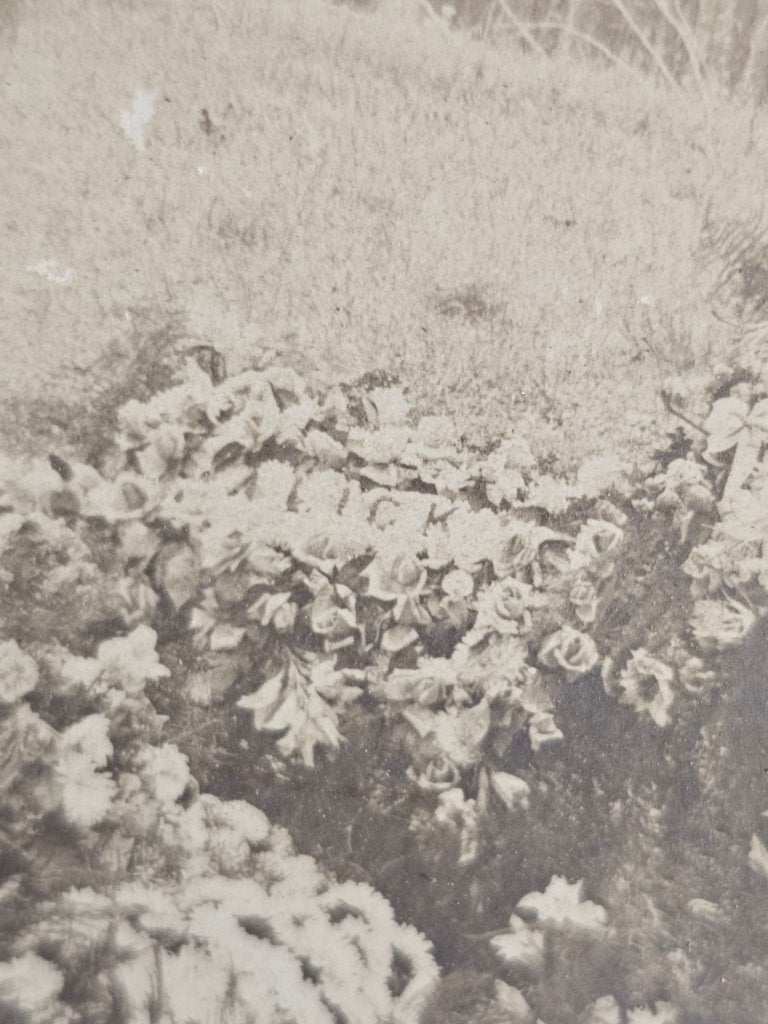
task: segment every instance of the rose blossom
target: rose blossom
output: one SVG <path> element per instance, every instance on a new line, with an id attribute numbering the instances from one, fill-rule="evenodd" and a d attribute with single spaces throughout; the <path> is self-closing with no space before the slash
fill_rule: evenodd
<path id="1" fill-rule="evenodd" d="M 314 534 L 304 539 L 292 547 L 292 554 L 300 563 L 313 567 L 329 577 L 338 568 L 354 558 L 365 553 L 367 548 L 364 542 L 341 531 L 326 530 Z"/>
<path id="2" fill-rule="evenodd" d="M 570 682 L 587 673 L 598 663 L 599 655 L 594 641 L 586 634 L 567 626 L 563 626 L 546 640 L 539 652 L 539 662 L 547 668 L 561 668 Z"/>
<path id="3" fill-rule="evenodd" d="M 577 561 L 595 572 L 601 577 L 607 577 L 613 570 L 613 561 L 618 552 L 623 540 L 623 530 L 613 523 L 603 520 L 589 519 L 582 527 L 576 540 L 574 553 Z"/>
<path id="4" fill-rule="evenodd" d="M 469 640 L 470 645 L 478 643 L 490 633 L 496 633 L 503 636 L 513 636 L 530 625 L 530 614 L 527 609 L 526 604 L 530 597 L 531 587 L 510 576 L 495 583 L 480 595 L 477 618 Z"/>
<path id="5" fill-rule="evenodd" d="M 355 615 L 353 610 L 339 606 L 335 600 L 336 596 L 333 589 L 329 587 L 316 595 L 310 610 L 310 622 L 313 632 L 323 637 L 326 651 L 334 651 L 353 645 L 358 631 Z"/>
<path id="6" fill-rule="evenodd" d="M 619 699 L 621 703 L 631 705 L 638 713 L 649 715 L 658 726 L 665 727 L 670 721 L 669 709 L 674 699 L 672 684 L 674 673 L 670 667 L 653 658 L 645 649 L 641 648 L 633 652 L 631 659 L 619 676 L 618 685 L 621 692 Z"/>
<path id="7" fill-rule="evenodd" d="M 368 581 L 368 596 L 384 602 L 395 601 L 394 616 L 396 623 L 404 618 L 407 609 L 410 613 L 409 618 L 418 619 L 417 603 L 425 587 L 427 579 L 427 571 L 416 556 L 402 551 L 394 554 L 378 555 L 365 571 Z"/>
<path id="8" fill-rule="evenodd" d="M 723 601 L 703 599 L 696 602 L 691 619 L 694 636 L 702 648 L 721 650 L 739 644 L 751 630 L 757 621 L 757 616 L 750 608 L 733 599 L 727 599 Z"/>

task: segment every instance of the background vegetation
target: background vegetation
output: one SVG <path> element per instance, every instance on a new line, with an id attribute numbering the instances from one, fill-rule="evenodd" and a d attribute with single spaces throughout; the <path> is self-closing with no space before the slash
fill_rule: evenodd
<path id="1" fill-rule="evenodd" d="M 55 6 L 33 0 L 3 6 L 3 203 L 0 254 L 5 279 L 0 334 L 6 389 L 22 400 L 3 403 L 9 436 L 19 436 L 23 409 L 34 410 L 26 444 L 42 431 L 42 409 L 55 404 L 54 427 L 93 418 L 94 397 L 108 413 L 121 386 L 168 340 L 215 341 L 236 370 L 263 344 L 318 378 L 350 378 L 376 367 L 396 374 L 422 409 L 452 409 L 469 435 L 491 435 L 515 420 L 539 453 L 564 463 L 603 451 L 629 452 L 668 422 L 655 393 L 662 378 L 732 354 L 735 330 L 713 316 L 712 286 L 725 267 L 733 271 L 727 296 L 744 293 L 743 252 L 760 221 L 767 131 L 758 107 L 722 94 L 715 58 L 702 50 L 711 78 L 706 90 L 671 87 L 662 74 L 638 77 L 653 61 L 617 5 L 581 5 L 456 3 L 455 24 L 419 2 L 385 3 L 374 13 L 307 0 L 275 3 L 68 0 Z M 690 23 L 736 55 L 738 41 L 758 44 L 744 6 L 702 4 Z M 554 46 L 554 36 L 538 30 L 536 48 L 510 28 L 517 21 L 566 18 L 603 40 L 622 61 L 613 63 L 594 48 Z M 662 32 L 658 4 L 644 4 L 649 40 L 678 82 L 690 77 Z M 749 285 L 760 290 L 760 246 Z"/>

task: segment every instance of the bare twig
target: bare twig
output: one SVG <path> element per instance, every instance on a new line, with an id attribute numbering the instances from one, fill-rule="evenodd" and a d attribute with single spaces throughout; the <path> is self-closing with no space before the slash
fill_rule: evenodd
<path id="1" fill-rule="evenodd" d="M 504 13 L 512 26 L 521 38 L 534 50 L 546 59 L 550 59 L 546 51 L 531 33 L 527 25 L 518 18 L 510 6 L 508 0 L 498 0 L 499 7 Z"/>
<path id="2" fill-rule="evenodd" d="M 661 399 L 664 406 L 667 411 L 687 424 L 695 430 L 707 436 L 709 436 L 704 427 L 692 420 L 673 406 L 670 397 L 662 389 L 661 394 Z"/>
<path id="3" fill-rule="evenodd" d="M 606 46 L 589 34 L 558 21 L 547 21 L 543 22 L 527 22 L 527 28 L 531 31 L 538 30 L 557 31 L 586 43 L 591 46 L 616 65 L 621 67 L 639 79 L 643 77 L 640 71 L 624 60 Z"/>
<path id="4" fill-rule="evenodd" d="M 662 56 L 661 57 L 644 31 L 622 0 L 610 0 L 610 5 L 618 11 L 643 47 L 648 53 L 664 79 L 670 87 L 675 88 L 679 87 Z"/>

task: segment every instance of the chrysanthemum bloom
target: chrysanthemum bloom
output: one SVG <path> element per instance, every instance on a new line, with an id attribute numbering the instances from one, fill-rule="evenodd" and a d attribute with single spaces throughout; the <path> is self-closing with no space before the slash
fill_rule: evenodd
<path id="1" fill-rule="evenodd" d="M 61 811 L 68 822 L 77 829 L 87 829 L 95 825 L 105 817 L 115 792 L 115 783 L 109 774 L 97 771 L 96 765 L 91 757 L 75 749 L 61 751 L 55 767 L 54 777 L 59 794 Z"/>
<path id="2" fill-rule="evenodd" d="M 671 685 L 675 674 L 670 667 L 649 655 L 647 651 L 641 648 L 633 652 L 631 659 L 619 676 L 620 702 L 632 706 L 639 714 L 647 714 L 658 726 L 663 727 L 669 724 L 670 718 L 669 710 L 675 698 Z"/>
<path id="3" fill-rule="evenodd" d="M 156 649 L 157 633 L 147 625 L 139 625 L 126 636 L 103 641 L 99 646 L 97 654 L 105 680 L 120 687 L 130 694 L 141 693 L 147 681 L 153 681 L 170 676 L 170 670 L 161 663 Z"/>
<path id="4" fill-rule="evenodd" d="M 15 703 L 34 689 L 38 681 L 38 668 L 34 659 L 21 650 L 16 641 L 11 640 L 0 643 L 0 704 L 7 705 Z"/>
<path id="5" fill-rule="evenodd" d="M 64 983 L 63 974 L 52 964 L 30 951 L 23 955 L 0 964 L 0 1009 L 3 1019 L 30 1023 L 54 1021 L 58 1013 L 65 1011 L 58 998 Z"/>
<path id="6" fill-rule="evenodd" d="M 580 676 L 586 674 L 594 668 L 599 659 L 597 648 L 591 637 L 586 634 L 567 626 L 563 626 L 546 640 L 539 652 L 539 662 L 546 667 L 563 669 L 569 681 L 573 681 Z"/>

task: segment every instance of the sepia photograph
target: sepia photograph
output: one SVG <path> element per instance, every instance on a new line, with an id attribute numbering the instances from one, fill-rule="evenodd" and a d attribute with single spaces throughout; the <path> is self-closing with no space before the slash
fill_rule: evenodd
<path id="1" fill-rule="evenodd" d="M 768 0 L 0 0 L 0 1024 L 764 1024 L 768 1019 Z"/>

